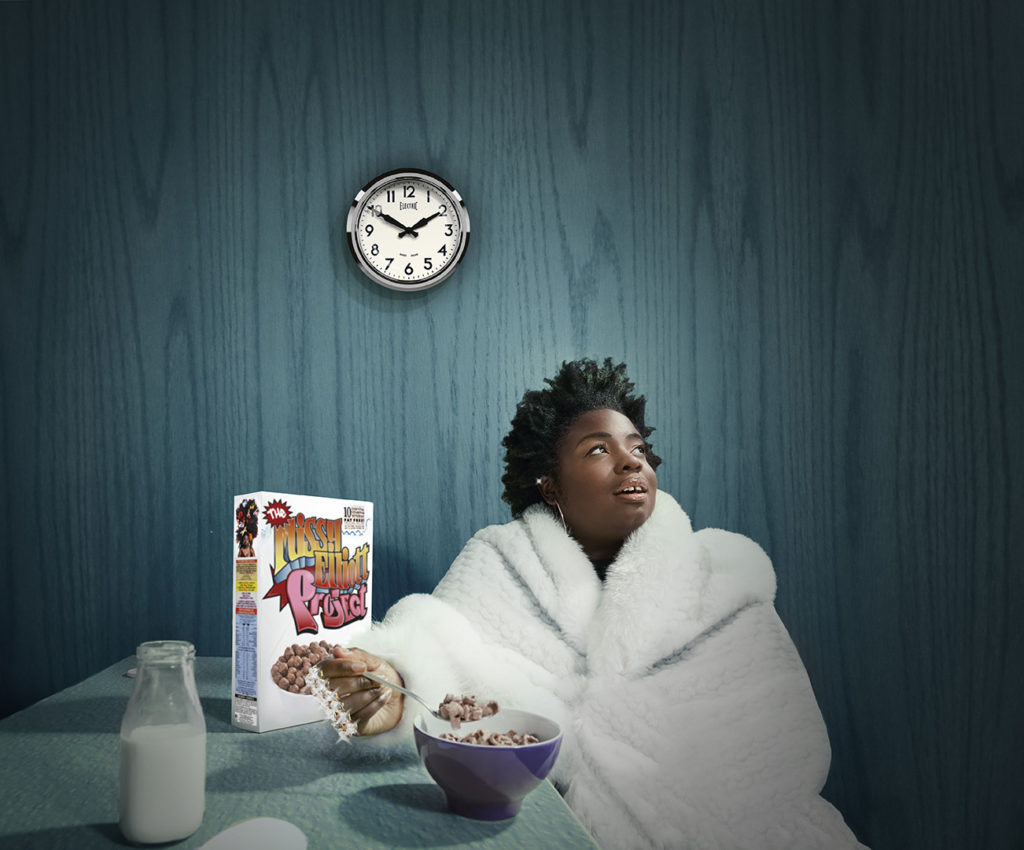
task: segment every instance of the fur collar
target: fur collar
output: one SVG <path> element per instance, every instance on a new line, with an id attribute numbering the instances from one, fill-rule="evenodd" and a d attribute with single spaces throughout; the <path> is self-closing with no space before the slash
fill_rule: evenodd
<path id="1" fill-rule="evenodd" d="M 575 649 L 586 656 L 593 672 L 640 673 L 663 660 L 667 662 L 685 651 L 687 647 L 751 603 L 774 600 L 775 576 L 767 555 L 749 538 L 712 528 L 694 533 L 688 516 L 669 493 L 659 490 L 654 513 L 644 525 L 628 537 L 602 584 L 582 549 L 544 505 L 528 508 L 520 521 L 487 529 L 484 533 Z"/>

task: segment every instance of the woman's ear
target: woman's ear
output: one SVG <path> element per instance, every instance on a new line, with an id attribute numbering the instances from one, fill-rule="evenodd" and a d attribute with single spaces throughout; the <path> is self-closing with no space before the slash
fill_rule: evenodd
<path id="1" fill-rule="evenodd" d="M 551 476 L 544 475 L 538 478 L 536 482 L 542 497 L 546 503 L 553 506 L 557 505 L 557 488 Z"/>

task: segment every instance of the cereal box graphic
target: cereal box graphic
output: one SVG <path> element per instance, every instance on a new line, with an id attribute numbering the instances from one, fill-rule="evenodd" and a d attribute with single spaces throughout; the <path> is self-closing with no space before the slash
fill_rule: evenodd
<path id="1" fill-rule="evenodd" d="M 263 492 L 258 492 L 234 498 L 233 581 L 232 724 L 242 728 L 262 732 L 324 719 L 319 704 L 304 681 L 311 667 L 330 654 L 335 645 L 353 645 L 355 637 L 371 627 L 371 599 L 373 506 L 371 502 Z"/>

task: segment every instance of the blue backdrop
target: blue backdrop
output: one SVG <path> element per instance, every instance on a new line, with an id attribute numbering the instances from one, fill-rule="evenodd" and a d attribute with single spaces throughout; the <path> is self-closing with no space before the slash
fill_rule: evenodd
<path id="1" fill-rule="evenodd" d="M 649 399 L 661 480 L 700 525 L 746 532 L 772 555 L 779 576 L 778 608 L 805 660 L 833 738 L 834 766 L 826 792 L 872 848 L 1021 848 L 1024 634 L 1020 628 L 1024 439 L 1024 109 L 1024 5 L 1004 2 L 470 2 L 0 2 L 0 270 L 3 288 L 0 327 L 0 586 L 7 604 L 1 711 L 8 714 L 131 653 L 141 639 L 187 637 L 207 656 L 230 653 L 231 496 L 254 488 L 370 499 L 377 505 L 376 613 L 404 593 L 430 589 L 473 530 L 508 517 L 500 498 L 501 441 L 518 398 L 569 357 L 622 358 Z M 468 201 L 473 235 L 465 263 L 440 289 L 406 296 L 374 287 L 355 267 L 344 243 L 344 218 L 355 191 L 379 171 L 408 166 L 432 169 L 452 181 Z"/>

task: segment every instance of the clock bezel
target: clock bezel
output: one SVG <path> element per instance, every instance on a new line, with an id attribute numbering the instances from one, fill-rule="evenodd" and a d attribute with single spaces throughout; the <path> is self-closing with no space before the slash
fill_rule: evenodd
<path id="1" fill-rule="evenodd" d="M 359 269 L 375 283 L 393 291 L 409 293 L 433 288 L 448 278 L 465 257 L 470 235 L 470 221 L 465 202 L 459 192 L 446 180 L 434 172 L 416 168 L 400 168 L 381 173 L 365 184 L 356 195 L 349 210 L 346 223 L 346 241 Z M 407 283 L 392 278 L 379 271 L 364 255 L 358 243 L 357 227 L 368 199 L 389 183 L 400 182 L 403 179 L 419 179 L 434 184 L 451 199 L 460 228 L 460 239 L 452 259 L 438 272 L 418 281 Z"/>

